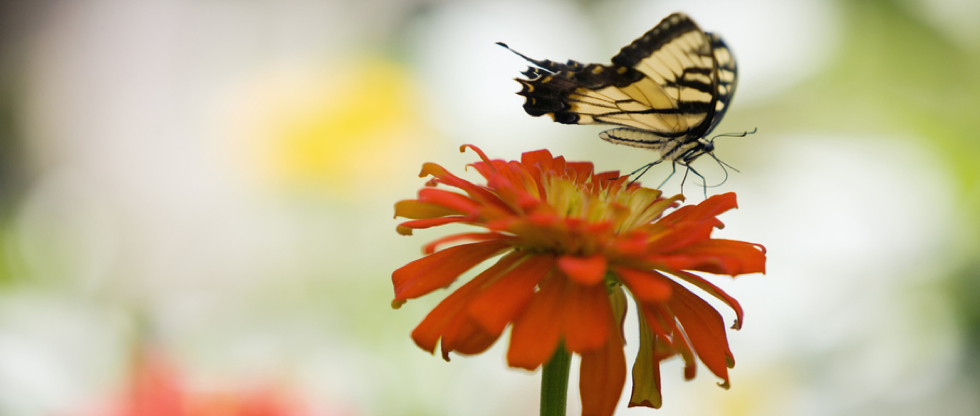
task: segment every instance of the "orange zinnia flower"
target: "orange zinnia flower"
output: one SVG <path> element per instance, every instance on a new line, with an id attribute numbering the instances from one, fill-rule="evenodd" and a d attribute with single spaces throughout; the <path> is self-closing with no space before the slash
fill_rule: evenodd
<path id="1" fill-rule="evenodd" d="M 425 163 L 420 175 L 433 177 L 414 199 L 397 202 L 394 214 L 410 219 L 397 227 L 400 234 L 410 235 L 412 231 L 455 222 L 485 228 L 485 232 L 455 234 L 425 245 L 426 255 L 393 272 L 394 307 L 453 283 L 461 274 L 496 255 L 504 255 L 441 302 L 411 334 L 418 347 L 433 353 L 438 342 L 447 361 L 451 351 L 472 355 L 487 350 L 510 323 L 513 327 L 507 357 L 510 366 L 533 370 L 547 361 L 560 347 L 581 355 L 580 384 L 583 415 L 612 415 L 625 383 L 626 366 L 621 325 L 626 311 L 625 286 L 640 311 L 640 351 L 633 368 L 633 389 L 630 406 L 660 407 L 659 361 L 677 354 L 686 362 L 685 377 L 695 377 L 695 356 L 728 387 L 727 369 L 734 365 L 721 314 L 678 281 L 692 285 L 727 304 L 736 312 L 735 329 L 741 325 L 742 311 L 738 303 L 717 287 L 688 271 L 731 275 L 764 272 L 765 250 L 757 244 L 711 238 L 712 230 L 723 226 L 715 216 L 737 206 L 734 193 L 713 196 L 697 205 L 677 207 L 684 196 L 663 198 L 658 190 L 641 187 L 615 172 L 595 173 L 590 162 L 567 162 L 545 150 L 523 153 L 521 161 L 490 160 L 475 146 L 462 146 L 476 151 L 483 160 L 472 165 L 486 180 L 487 185 L 478 185 L 453 175 L 437 164 Z M 460 193 L 436 188 L 440 184 L 460 189 Z"/>

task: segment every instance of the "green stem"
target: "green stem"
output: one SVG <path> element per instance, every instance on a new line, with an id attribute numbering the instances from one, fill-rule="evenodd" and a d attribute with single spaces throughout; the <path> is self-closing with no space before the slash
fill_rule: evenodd
<path id="1" fill-rule="evenodd" d="M 570 355 L 565 349 L 561 343 L 551 359 L 545 364 L 542 375 L 540 416 L 565 416 L 566 403 L 567 399 L 567 389 L 571 359 Z"/>

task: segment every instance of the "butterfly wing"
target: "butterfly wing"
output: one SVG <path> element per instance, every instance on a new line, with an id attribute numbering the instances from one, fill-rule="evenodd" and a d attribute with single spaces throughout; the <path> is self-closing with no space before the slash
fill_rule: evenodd
<path id="1" fill-rule="evenodd" d="M 720 122 L 726 112 L 735 92 L 737 85 L 737 68 L 736 61 L 730 50 L 720 37 L 716 34 L 708 33 L 708 37 L 710 41 L 716 64 L 716 77 L 717 81 L 716 94 L 716 100 L 714 108 L 714 112 L 710 124 L 702 135 L 703 136 L 709 134 Z"/>
<path id="2" fill-rule="evenodd" d="M 536 65 L 523 73 L 529 79 L 516 79 L 523 85 L 519 94 L 527 98 L 523 109 L 532 116 L 551 115 L 556 122 L 567 124 L 604 124 L 624 127 L 604 133 L 602 138 L 617 143 L 660 150 L 670 142 L 675 146 L 696 140 L 706 134 L 718 123 L 733 95 L 736 80 L 735 63 L 730 52 L 719 37 L 703 32 L 687 15 L 676 13 L 667 17 L 643 36 L 622 49 L 612 60 L 612 66 L 596 64 L 583 65 L 572 60 L 565 64 L 534 60 L 521 55 Z"/>

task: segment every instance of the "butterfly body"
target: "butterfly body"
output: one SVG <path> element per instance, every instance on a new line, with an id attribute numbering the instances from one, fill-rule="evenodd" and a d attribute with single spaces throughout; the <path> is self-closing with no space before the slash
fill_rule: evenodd
<path id="1" fill-rule="evenodd" d="M 714 150 L 713 143 L 705 138 L 720 122 L 732 99 L 737 85 L 737 69 L 733 55 L 719 36 L 702 31 L 686 14 L 674 13 L 663 20 L 651 30 L 622 49 L 612 60 L 612 65 L 584 64 L 570 60 L 565 64 L 529 58 L 515 51 L 519 55 L 536 65 L 523 72 L 527 79 L 517 79 L 523 86 L 518 94 L 525 97 L 524 111 L 533 116 L 550 115 L 555 122 L 566 124 L 600 124 L 618 126 L 600 134 L 600 138 L 613 143 L 648 149 L 659 153 L 661 158 L 647 166 L 667 161 L 687 166 L 699 157 Z"/>

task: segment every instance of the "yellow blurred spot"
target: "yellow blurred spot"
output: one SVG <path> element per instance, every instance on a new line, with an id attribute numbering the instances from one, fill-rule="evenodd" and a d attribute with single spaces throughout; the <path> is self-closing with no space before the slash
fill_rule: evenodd
<path id="1" fill-rule="evenodd" d="M 395 63 L 380 59 L 352 59 L 344 61 L 343 68 L 302 68 L 278 71 L 265 75 L 245 86 L 237 97 L 230 121 L 234 124 L 232 137 L 243 137 L 245 142 L 246 164 L 259 180 L 277 188 L 323 190 L 334 196 L 350 197 L 372 192 L 372 184 L 407 171 L 415 172 L 420 157 L 411 157 L 428 147 L 426 129 L 422 120 L 421 99 L 407 71 Z"/>

